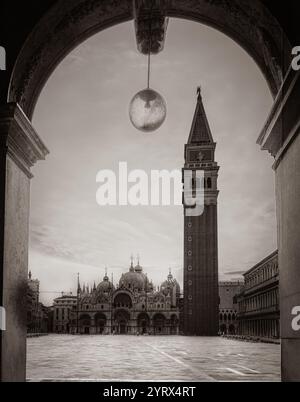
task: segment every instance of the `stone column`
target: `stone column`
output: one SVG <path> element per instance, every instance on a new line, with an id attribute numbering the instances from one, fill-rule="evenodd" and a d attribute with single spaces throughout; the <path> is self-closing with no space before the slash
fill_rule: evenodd
<path id="1" fill-rule="evenodd" d="M 0 305 L 6 309 L 6 331 L 0 332 L 0 348 L 1 368 L 0 377 L 2 382 L 25 381 L 26 353 L 26 314 L 28 262 L 29 211 L 30 205 L 30 180 L 32 176 L 30 169 L 38 160 L 44 159 L 48 151 L 40 139 L 27 118 L 17 104 L 8 104 L 0 107 L 0 184 L 1 188 L 0 197 L 0 212 L 1 216 L 0 227 Z"/>
<path id="2" fill-rule="evenodd" d="M 276 190 L 278 233 L 280 288 L 281 331 L 282 343 L 282 381 L 300 381 L 300 330 L 292 329 L 292 321 L 294 317 L 291 312 L 295 306 L 300 306 L 300 249 L 299 245 L 300 241 L 300 137 L 300 71 L 296 72 L 290 68 L 275 102 L 266 124 L 258 140 L 263 149 L 268 150 L 275 158 L 274 169 L 276 173 Z"/>

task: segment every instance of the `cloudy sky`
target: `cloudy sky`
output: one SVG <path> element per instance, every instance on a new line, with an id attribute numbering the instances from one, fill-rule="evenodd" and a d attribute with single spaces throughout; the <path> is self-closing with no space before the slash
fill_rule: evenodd
<path id="1" fill-rule="evenodd" d="M 49 303 L 61 291 L 75 291 L 77 272 L 81 275 L 82 282 L 97 283 L 102 280 L 106 265 L 116 281 L 121 273 L 128 269 L 131 254 L 140 254 L 142 265 L 157 286 L 167 275 L 170 266 L 177 279 L 182 283 L 183 247 L 183 212 L 181 207 L 100 207 L 96 202 L 96 175 L 100 169 L 117 170 L 119 161 L 127 161 L 130 169 L 145 169 L 148 173 L 152 169 L 182 169 L 185 144 L 188 137 L 196 102 L 196 87 L 201 86 L 206 110 L 217 148 L 216 158 L 221 167 L 219 179 L 219 262 L 220 278 L 227 280 L 239 278 L 237 274 L 246 270 L 276 248 L 276 227 L 274 197 L 274 180 L 271 157 L 255 144 L 272 103 L 270 93 L 259 69 L 250 57 L 233 41 L 217 31 L 196 23 L 171 19 L 164 52 L 152 58 L 152 87 L 165 96 L 168 107 L 168 116 L 164 126 L 154 134 L 142 134 L 132 127 L 128 117 L 128 105 L 134 94 L 146 86 L 146 58 L 137 52 L 132 22 L 123 24 L 107 30 L 93 37 L 74 50 L 59 66 L 49 80 L 40 97 L 34 116 L 34 125 L 51 152 L 46 161 L 38 164 L 34 169 L 35 178 L 32 182 L 30 259 L 29 265 L 34 277 L 41 279 L 42 301 Z"/>

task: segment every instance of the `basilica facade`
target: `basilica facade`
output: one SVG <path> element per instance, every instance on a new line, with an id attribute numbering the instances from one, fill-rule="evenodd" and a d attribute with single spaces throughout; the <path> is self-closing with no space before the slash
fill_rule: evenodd
<path id="1" fill-rule="evenodd" d="M 147 277 L 139 263 L 135 267 L 132 260 L 129 270 L 122 275 L 116 287 L 106 273 L 102 282 L 95 286 L 91 289 L 78 283 L 78 293 L 76 306 L 69 310 L 69 332 L 75 334 L 126 334 L 131 335 L 146 334 L 175 335 L 179 333 L 179 311 L 180 287 L 177 281 L 170 272 L 166 280 L 157 288 L 154 287 L 152 282 Z"/>

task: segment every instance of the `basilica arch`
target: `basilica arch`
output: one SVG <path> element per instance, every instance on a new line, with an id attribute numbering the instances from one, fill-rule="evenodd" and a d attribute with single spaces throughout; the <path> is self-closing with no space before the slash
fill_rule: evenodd
<path id="1" fill-rule="evenodd" d="M 131 315 L 129 311 L 121 308 L 114 311 L 114 324 L 116 331 L 117 334 L 121 335 L 125 335 L 129 333 L 130 333 L 130 323 Z"/>
<path id="2" fill-rule="evenodd" d="M 156 335 L 160 335 L 164 334 L 164 329 L 166 325 L 166 319 L 165 315 L 161 313 L 158 313 L 153 316 L 153 324 L 154 334 Z"/>
<path id="3" fill-rule="evenodd" d="M 30 18 L 22 18 L 19 22 L 17 39 L 11 40 L 10 23 L 4 29 L 4 37 L 9 48 L 8 67 L 0 86 L 1 177 L 0 182 L 2 193 L 0 202 L 1 220 L 0 246 L 1 266 L 1 300 L 7 311 L 7 333 L 1 333 L 1 381 L 25 380 L 26 342 L 26 324 L 23 318 L 26 313 L 24 309 L 25 285 L 27 276 L 28 226 L 31 168 L 37 161 L 45 158 L 49 151 L 30 123 L 38 97 L 47 80 L 58 64 L 69 52 L 90 36 L 107 28 L 133 19 L 133 0 L 90 0 L 56 1 L 48 0 L 38 5 L 25 5 L 33 10 Z M 300 379 L 300 334 L 292 331 L 290 323 L 291 306 L 300 305 L 300 278 L 298 264 L 300 257 L 298 244 L 300 233 L 297 223 L 300 219 L 299 163 L 300 158 L 299 111 L 293 106 L 299 104 L 300 83 L 300 73 L 289 68 L 291 60 L 291 46 L 285 33 L 290 28 L 280 24 L 270 11 L 273 7 L 258 0 L 160 0 L 154 0 L 168 17 L 184 18 L 209 25 L 224 33 L 240 44 L 257 63 L 265 77 L 275 100 L 272 110 L 258 140 L 259 145 L 270 152 L 275 159 L 274 169 L 276 173 L 278 229 L 279 237 L 279 264 L 281 268 L 281 285 L 282 339 L 282 373 L 284 379 Z M 23 7 L 12 1 L 9 7 Z M 289 32 L 289 38 L 296 39 L 296 34 Z M 12 8 L 10 17 L 15 18 Z M 286 117 L 282 124 L 284 112 Z"/>
<path id="4" fill-rule="evenodd" d="M 150 318 L 148 314 L 146 313 L 140 313 L 137 318 L 138 328 L 138 332 L 141 334 L 145 334 L 149 333 L 150 329 Z"/>
<path id="5" fill-rule="evenodd" d="M 132 296 L 130 293 L 130 292 L 123 290 L 120 291 L 115 293 L 113 301 L 114 307 L 115 308 L 123 308 L 128 309 L 128 310 L 132 308 Z"/>
<path id="6" fill-rule="evenodd" d="M 107 325 L 107 318 L 105 314 L 103 313 L 97 313 L 94 318 L 94 321 L 96 330 L 96 334 L 104 334 L 106 325 Z"/>
<path id="7" fill-rule="evenodd" d="M 170 318 L 170 334 L 173 335 L 177 335 L 179 332 L 179 317 L 177 315 L 173 314 Z"/>
<path id="8" fill-rule="evenodd" d="M 79 324 L 82 329 L 83 334 L 90 334 L 92 324 L 92 320 L 90 315 L 88 314 L 81 314 L 79 318 Z"/>

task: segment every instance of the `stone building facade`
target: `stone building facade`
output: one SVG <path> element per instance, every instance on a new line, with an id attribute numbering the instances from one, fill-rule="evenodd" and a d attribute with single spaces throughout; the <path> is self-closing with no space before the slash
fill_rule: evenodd
<path id="1" fill-rule="evenodd" d="M 278 255 L 277 251 L 275 251 L 244 274 L 245 282 L 245 288 L 238 296 L 239 313 L 238 314 L 239 329 L 238 334 L 255 338 L 271 338 L 276 339 L 280 338 L 280 319 L 279 296 L 279 276 Z"/>
<path id="2" fill-rule="evenodd" d="M 31 271 L 29 274 L 27 281 L 27 333 L 31 334 L 36 333 L 47 333 L 51 330 L 50 325 L 50 309 L 42 304 L 40 301 L 40 283 L 38 279 L 33 279 Z"/>
<path id="3" fill-rule="evenodd" d="M 234 335 L 238 333 L 238 322 L 237 318 L 239 310 L 239 307 L 237 299 L 237 295 L 241 293 L 244 287 L 244 283 L 241 281 L 228 281 L 226 282 L 219 282 L 219 296 L 220 300 L 219 311 L 219 333 L 222 335 Z"/>
<path id="4" fill-rule="evenodd" d="M 77 296 L 70 294 L 62 294 L 62 296 L 54 300 L 53 308 L 53 332 L 58 333 L 70 333 L 70 319 L 71 313 L 77 309 Z"/>
<path id="5" fill-rule="evenodd" d="M 69 329 L 69 333 L 92 334 L 119 334 L 123 335 L 128 334 L 134 335 L 139 334 L 156 334 L 175 335 L 179 333 L 179 311 L 180 289 L 179 285 L 170 272 L 166 280 L 156 290 L 138 262 L 135 268 L 132 261 L 129 271 L 122 275 L 116 288 L 106 273 L 102 281 L 98 286 L 94 285 L 92 289 L 85 286 L 78 285 L 78 303 L 76 306 L 75 297 L 73 307 L 69 311 L 69 328 L 65 326 L 65 329 Z"/>

